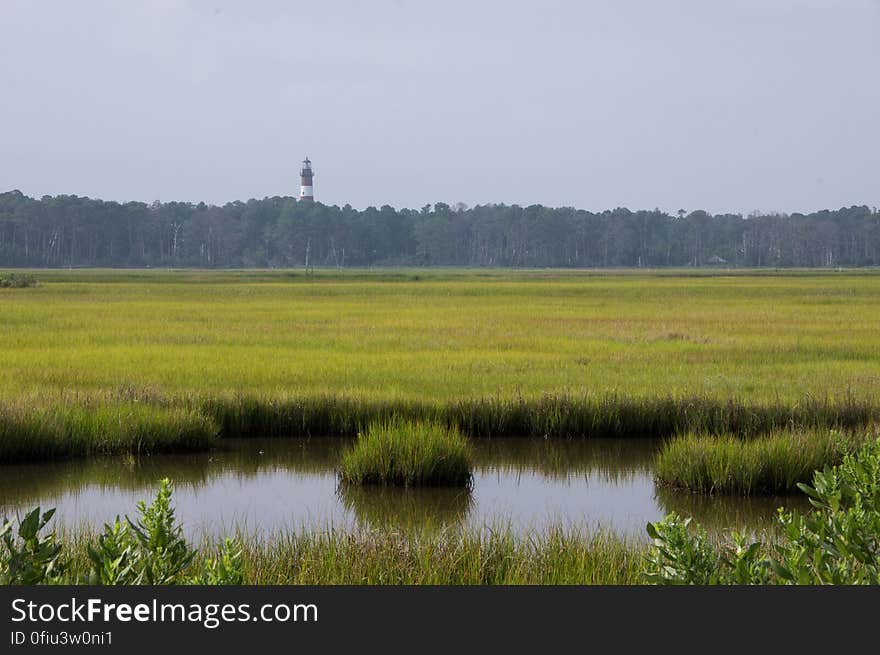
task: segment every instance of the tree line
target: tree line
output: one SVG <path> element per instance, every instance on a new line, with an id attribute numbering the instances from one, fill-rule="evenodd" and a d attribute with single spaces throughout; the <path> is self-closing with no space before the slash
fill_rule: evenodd
<path id="1" fill-rule="evenodd" d="M 387 205 L 355 211 L 352 207 L 299 202 L 293 197 L 272 197 L 227 203 L 221 206 L 180 202 L 113 202 L 68 195 L 29 198 L 17 190 L 0 194 L 0 267 L 120 266 L 257 267 L 348 266 L 601 267 L 811 267 L 880 265 L 880 211 L 862 205 L 803 214 L 710 214 L 702 210 L 672 213 L 618 208 L 597 213 L 571 208 L 490 204 L 471 207 L 438 203 L 417 209 L 396 209 Z"/>

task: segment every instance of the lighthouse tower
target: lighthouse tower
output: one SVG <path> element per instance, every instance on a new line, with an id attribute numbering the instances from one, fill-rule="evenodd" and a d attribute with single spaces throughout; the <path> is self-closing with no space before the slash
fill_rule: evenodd
<path id="1" fill-rule="evenodd" d="M 313 177 L 313 173 L 310 160 L 306 156 L 301 171 L 301 184 L 300 201 L 314 202 Z"/>

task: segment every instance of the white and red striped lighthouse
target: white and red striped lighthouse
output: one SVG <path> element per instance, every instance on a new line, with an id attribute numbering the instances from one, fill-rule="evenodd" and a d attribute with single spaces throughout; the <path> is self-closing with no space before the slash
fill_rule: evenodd
<path id="1" fill-rule="evenodd" d="M 310 202 L 314 201 L 313 177 L 313 173 L 310 160 L 306 156 L 301 171 L 301 185 L 300 200 Z"/>

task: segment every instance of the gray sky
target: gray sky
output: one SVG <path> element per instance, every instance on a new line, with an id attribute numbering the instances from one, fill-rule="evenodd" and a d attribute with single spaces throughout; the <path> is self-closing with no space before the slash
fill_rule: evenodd
<path id="1" fill-rule="evenodd" d="M 31 196 L 66 193 L 119 200 L 182 200 L 214 202 L 298 193 L 300 160 L 307 154 L 314 162 L 316 199 L 330 204 L 418 206 L 431 202 L 547 204 L 598 210 L 617 207 L 731 211 L 803 211 L 855 204 L 880 205 L 880 0 L 631 0 L 583 1 L 335 0 L 240 2 L 221 0 L 78 1 L 0 0 L 0 191 L 16 188 Z"/>

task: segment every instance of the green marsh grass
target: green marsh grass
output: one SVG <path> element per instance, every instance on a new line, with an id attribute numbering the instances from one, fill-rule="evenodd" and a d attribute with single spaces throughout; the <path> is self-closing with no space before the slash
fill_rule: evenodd
<path id="1" fill-rule="evenodd" d="M 876 397 L 880 384 L 877 369 L 880 335 L 875 320 L 880 313 L 880 276 L 874 272 L 722 273 L 683 271 L 633 272 L 454 270 L 319 271 L 307 278 L 299 271 L 87 271 L 39 271 L 41 285 L 24 293 L 0 293 L 0 397 L 8 399 L 35 392 L 50 397 L 65 392 L 113 392 L 122 385 L 156 389 L 171 398 L 247 393 L 262 399 L 329 395 L 363 400 L 441 402 L 489 398 L 538 400 L 543 394 L 632 398 L 683 397 L 739 398 L 745 405 L 777 403 L 791 406 L 806 397 Z"/>
<path id="2" fill-rule="evenodd" d="M 793 493 L 797 491 L 797 483 L 809 483 L 815 471 L 839 464 L 845 455 L 858 447 L 866 437 L 826 430 L 809 431 L 783 431 L 764 436 L 745 439 L 731 435 L 686 434 L 667 441 L 658 455 L 655 472 L 656 478 L 661 484 L 688 491 L 706 494 L 736 494 L 740 495 Z"/>
<path id="3" fill-rule="evenodd" d="M 793 427 L 853 429 L 880 421 L 878 354 L 880 350 L 880 276 L 870 272 L 631 272 L 451 270 L 318 271 L 308 278 L 299 271 L 45 271 L 37 288 L 0 294 L 0 405 L 16 408 L 14 418 L 3 418 L 0 462 L 131 449 L 189 449 L 208 442 L 194 434 L 216 430 L 221 437 L 282 436 L 354 436 L 375 420 L 437 421 L 473 437 L 505 435 L 565 437 L 667 437 L 688 431 L 749 436 Z M 131 405 L 151 406 L 127 413 Z"/>
<path id="4" fill-rule="evenodd" d="M 515 436 L 575 438 L 615 437 L 661 438 L 684 432 L 730 433 L 746 436 L 767 433 L 789 426 L 804 428 L 823 427 L 847 429 L 867 425 L 880 419 L 880 405 L 876 401 L 845 396 L 839 399 L 806 397 L 795 403 L 746 401 L 735 399 L 719 399 L 708 396 L 671 396 L 637 397 L 614 393 L 598 394 L 546 393 L 536 397 L 490 397 L 445 401 L 386 399 L 338 394 L 265 396 L 241 395 L 220 395 L 204 399 L 198 407 L 218 424 L 224 437 L 273 436 L 353 436 L 374 421 L 400 420 L 442 422 L 472 437 Z"/>
<path id="5" fill-rule="evenodd" d="M 473 454 L 471 446 L 465 437 L 456 429 L 437 423 L 394 420 L 373 423 L 358 438 L 355 444 L 342 455 L 339 473 L 341 481 L 346 484 L 396 486 L 433 486 L 466 487 L 471 483 Z"/>
<path id="6" fill-rule="evenodd" d="M 269 538 L 240 535 L 237 540 L 243 547 L 244 585 L 533 585 L 640 584 L 647 546 L 641 543 L 630 543 L 608 534 L 585 535 L 563 528 L 549 529 L 522 539 L 503 527 L 484 534 L 441 533 L 406 530 L 365 531 L 355 534 L 327 531 L 277 533 Z M 85 547 L 95 536 L 84 533 L 59 535 L 70 547 L 72 573 L 76 576 L 87 573 L 89 565 Z M 214 548 L 200 547 L 192 565 L 199 569 Z"/>
<path id="7" fill-rule="evenodd" d="M 645 549 L 640 545 L 631 545 L 608 535 L 586 536 L 560 529 L 552 530 L 522 540 L 502 528 L 484 535 L 454 534 L 447 536 L 393 531 L 355 535 L 316 533 L 283 535 L 266 543 L 245 541 L 246 580 L 252 584 L 409 584 L 416 585 L 605 584 L 638 584 Z"/>
<path id="8" fill-rule="evenodd" d="M 112 405 L 63 403 L 40 408 L 18 403 L 0 403 L 0 463 L 43 460 L 78 455 L 117 454 L 146 454 L 208 449 L 216 443 L 217 428 L 211 419 L 193 410 L 180 407 L 162 407 L 138 403 L 121 403 Z"/>
<path id="9" fill-rule="evenodd" d="M 854 430 L 880 421 L 880 406 L 871 401 L 846 398 L 840 400 L 807 398 L 795 404 L 757 403 L 701 397 L 634 398 L 621 395 L 591 396 L 546 394 L 538 398 L 494 398 L 439 402 L 319 395 L 264 397 L 237 395 L 221 395 L 205 398 L 191 393 L 176 399 L 157 392 L 125 389 L 109 393 L 60 396 L 55 400 L 27 397 L 0 403 L 0 463 L 102 453 L 183 452 L 217 446 L 214 435 L 224 438 L 271 437 L 354 437 L 374 422 L 426 422 L 444 425 L 469 437 L 515 436 L 565 438 L 663 438 L 683 433 L 732 434 L 746 438 L 788 428 Z"/>

